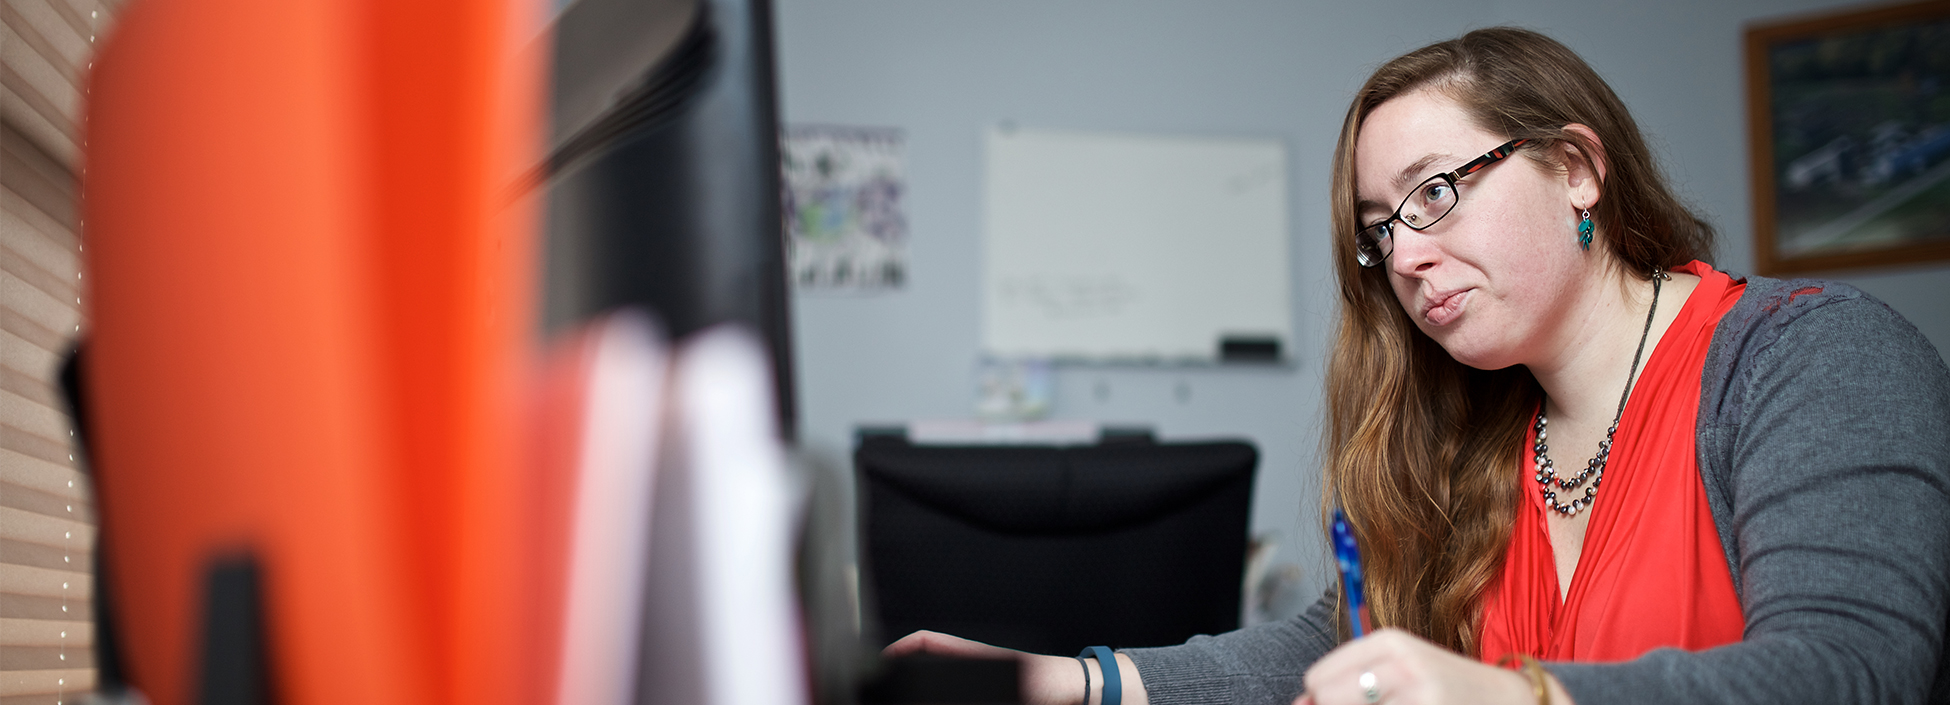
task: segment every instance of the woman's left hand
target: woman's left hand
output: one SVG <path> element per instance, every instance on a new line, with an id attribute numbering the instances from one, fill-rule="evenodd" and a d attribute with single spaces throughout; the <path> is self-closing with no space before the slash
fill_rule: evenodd
<path id="1" fill-rule="evenodd" d="M 1294 705 L 1366 705 L 1376 703 L 1395 705 L 1442 705 L 1456 703 L 1502 703 L 1510 705 L 1531 705 L 1536 701 L 1530 680 L 1520 672 L 1493 667 L 1457 654 L 1392 627 L 1341 646 L 1320 659 L 1304 676 L 1306 691 Z M 1553 688 L 1553 696 L 1562 693 L 1561 689 Z"/>

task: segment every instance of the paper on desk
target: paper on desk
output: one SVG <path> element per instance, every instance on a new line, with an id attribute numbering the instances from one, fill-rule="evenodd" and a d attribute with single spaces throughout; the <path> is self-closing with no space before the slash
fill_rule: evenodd
<path id="1" fill-rule="evenodd" d="M 583 355 L 582 425 L 577 452 L 568 574 L 565 589 L 562 653 L 555 690 L 557 704 L 626 705 L 635 695 L 644 585 L 649 548 L 652 493 L 668 362 L 666 344 L 656 326 L 641 313 L 625 312 L 594 322 L 573 354 Z"/>
<path id="2" fill-rule="evenodd" d="M 794 594 L 793 542 L 798 506 L 774 420 L 768 359 L 758 338 L 742 328 L 726 326 L 700 332 L 680 347 L 671 369 L 666 451 L 660 466 L 653 523 L 641 703 L 696 705 L 799 705 L 808 701 L 802 626 Z"/>

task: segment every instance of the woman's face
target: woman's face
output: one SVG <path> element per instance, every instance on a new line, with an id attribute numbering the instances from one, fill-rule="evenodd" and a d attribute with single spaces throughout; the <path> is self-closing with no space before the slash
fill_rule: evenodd
<path id="1" fill-rule="evenodd" d="M 1416 231 L 1396 223 L 1392 253 L 1382 265 L 1399 302 L 1415 325 L 1462 363 L 1482 370 L 1533 362 L 1568 345 L 1569 322 L 1588 291 L 1601 250 L 1583 251 L 1576 242 L 1576 192 L 1563 172 L 1544 168 L 1527 156 L 1514 155 L 1459 180 L 1455 209 L 1426 230 Z M 1437 91 L 1421 90 L 1390 99 L 1372 111 L 1357 137 L 1355 163 L 1359 221 L 1364 226 L 1387 219 L 1412 189 L 1434 174 L 1451 171 L 1504 143 L 1508 138 L 1478 129 L 1455 102 Z"/>

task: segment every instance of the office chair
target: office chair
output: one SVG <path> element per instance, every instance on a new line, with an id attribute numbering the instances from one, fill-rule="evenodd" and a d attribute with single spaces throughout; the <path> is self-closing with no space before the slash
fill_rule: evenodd
<path id="1" fill-rule="evenodd" d="M 855 453 L 863 531 L 863 557 L 887 642 L 923 628 L 1035 653 L 1073 654 L 1092 644 L 1131 647 L 1177 644 L 1196 634 L 1225 632 L 1238 626 L 1256 448 L 1245 442 L 1173 443 L 1125 442 L 1083 446 L 920 446 L 897 436 L 864 437 Z"/>

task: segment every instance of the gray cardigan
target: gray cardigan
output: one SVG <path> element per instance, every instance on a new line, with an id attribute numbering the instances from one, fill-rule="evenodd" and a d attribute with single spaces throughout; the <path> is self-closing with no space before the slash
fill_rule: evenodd
<path id="1" fill-rule="evenodd" d="M 1950 703 L 1950 658 L 1944 658 L 1950 606 L 1950 371 L 1929 341 L 1886 305 L 1843 283 L 1749 277 L 1745 293 L 1718 325 L 1705 363 L 1697 427 L 1698 463 L 1747 622 L 1742 642 L 1697 652 L 1658 648 L 1628 663 L 1546 663 L 1579 705 L 1618 703 Z M 1129 650 L 1153 704 L 1214 703 L 1287 705 L 1301 692 L 1304 670 L 1336 643 L 1332 628 L 1333 591 L 1293 620 L 1194 639 L 1180 646 Z"/>

